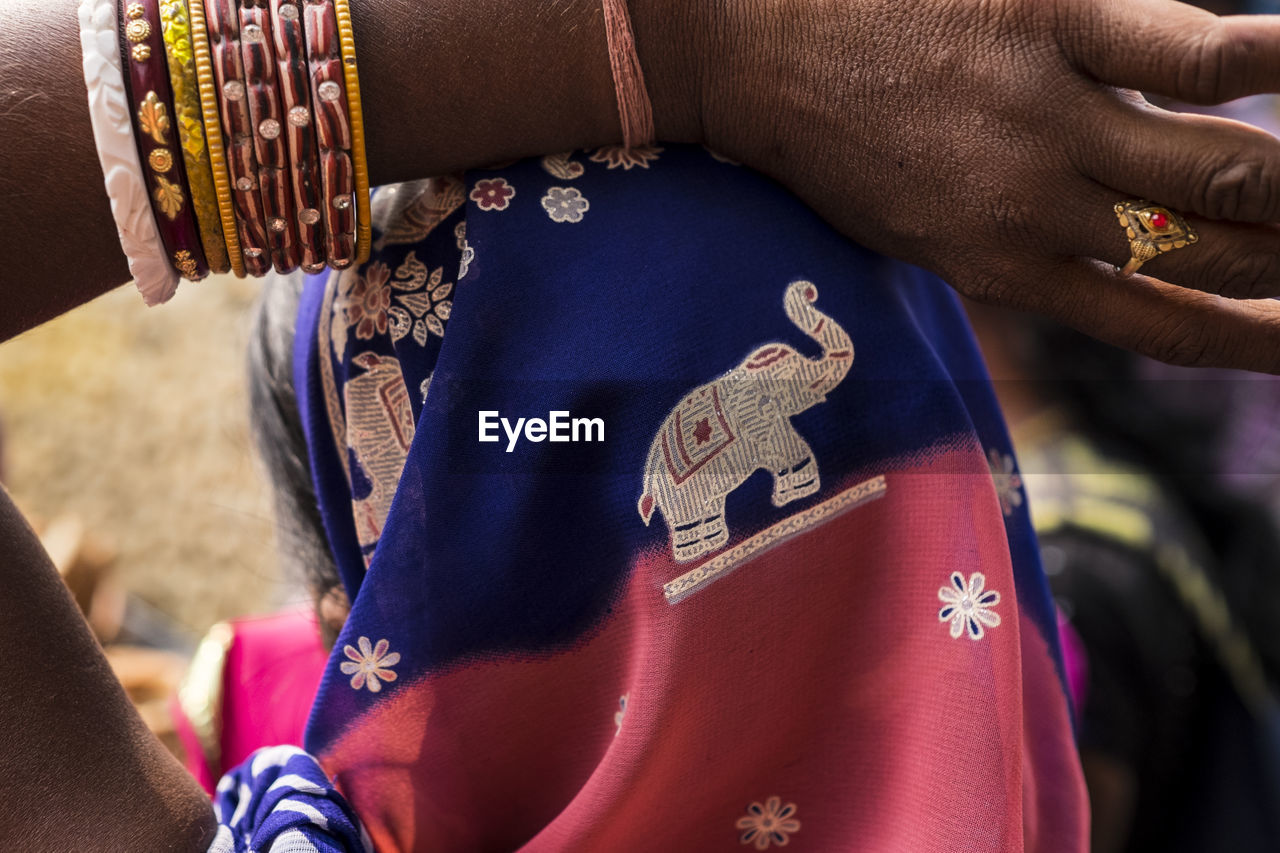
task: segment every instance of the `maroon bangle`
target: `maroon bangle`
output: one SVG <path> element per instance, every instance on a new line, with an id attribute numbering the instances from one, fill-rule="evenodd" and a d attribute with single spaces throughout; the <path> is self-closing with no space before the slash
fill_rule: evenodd
<path id="1" fill-rule="evenodd" d="M 283 116 L 277 91 L 271 19 L 266 0 L 241 0 L 239 11 L 241 51 L 258 168 L 259 190 L 267 228 L 266 235 L 275 269 L 283 274 L 298 268 L 301 254 L 294 215 Z"/>
<path id="2" fill-rule="evenodd" d="M 309 79 L 303 23 L 298 5 L 290 0 L 270 0 L 279 93 L 285 117 L 298 231 L 302 254 L 301 267 L 308 273 L 325 269 L 327 257 L 324 244 L 323 202 L 317 165 L 317 155 L 311 108 Z"/>
<path id="3" fill-rule="evenodd" d="M 233 0 L 206 0 L 206 17 L 209 33 L 211 56 L 218 92 L 221 119 L 226 140 L 226 156 L 231 179 L 233 201 L 246 271 L 253 276 L 264 276 L 271 268 L 263 209 L 258 191 L 259 181 L 239 40 L 239 24 Z"/>
<path id="4" fill-rule="evenodd" d="M 172 117 L 174 113 L 158 0 L 121 0 L 119 11 L 122 60 L 126 70 L 124 78 L 131 108 L 131 122 L 159 236 L 170 262 L 188 280 L 198 280 L 207 276 L 209 271 L 190 197 L 185 167 Z"/>
<path id="5" fill-rule="evenodd" d="M 356 252 L 355 229 L 355 212 L 353 200 L 354 172 L 350 156 L 351 134 L 336 17 L 332 0 L 308 0 L 305 6 L 305 28 L 316 132 L 320 159 L 326 230 L 326 242 L 329 264 L 336 269 L 346 268 L 354 262 Z"/>

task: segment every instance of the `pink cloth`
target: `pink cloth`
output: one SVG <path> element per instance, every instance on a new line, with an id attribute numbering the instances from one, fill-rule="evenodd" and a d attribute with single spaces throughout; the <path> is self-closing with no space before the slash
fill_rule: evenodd
<path id="1" fill-rule="evenodd" d="M 314 615 L 310 609 L 292 609 L 266 616 L 232 620 L 233 637 L 223 667 L 221 724 L 219 732 L 220 768 L 210 768 L 192 725 L 175 702 L 174 714 L 179 736 L 187 754 L 186 767 L 211 794 L 221 771 L 235 766 L 260 747 L 286 744 L 299 746 L 327 657 Z"/>

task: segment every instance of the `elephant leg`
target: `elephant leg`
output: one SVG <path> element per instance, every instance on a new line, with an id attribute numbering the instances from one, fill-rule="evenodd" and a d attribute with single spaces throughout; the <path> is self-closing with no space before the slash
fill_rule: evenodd
<path id="1" fill-rule="evenodd" d="M 724 518 L 725 500 L 723 496 L 696 508 L 696 512 L 674 521 L 671 525 L 673 555 L 676 562 L 687 562 L 720 548 L 728 542 L 728 529 Z"/>
<path id="2" fill-rule="evenodd" d="M 788 426 L 787 435 L 783 436 L 783 458 L 788 461 L 783 466 L 774 470 L 774 488 L 772 496 L 772 505 L 780 507 L 818 492 L 821 484 L 817 463 L 809 446 L 794 430 Z"/>

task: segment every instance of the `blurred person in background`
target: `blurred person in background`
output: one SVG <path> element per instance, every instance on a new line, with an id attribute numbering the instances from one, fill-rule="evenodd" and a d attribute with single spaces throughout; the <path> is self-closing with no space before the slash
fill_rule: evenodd
<path id="1" fill-rule="evenodd" d="M 1272 851 L 1280 834 L 1280 730 L 1276 686 L 1280 677 L 1280 540 L 1273 500 L 1280 486 L 1280 383 L 1243 373 L 1182 371 L 1120 351 L 1060 327 L 1028 323 L 997 309 L 970 306 L 1021 461 L 1021 474 L 997 470 L 994 475 L 1018 478 L 1026 491 L 1053 591 L 1065 621 L 1064 644 L 1076 707 L 1079 747 L 1091 800 L 1093 853 L 1156 851 Z"/>

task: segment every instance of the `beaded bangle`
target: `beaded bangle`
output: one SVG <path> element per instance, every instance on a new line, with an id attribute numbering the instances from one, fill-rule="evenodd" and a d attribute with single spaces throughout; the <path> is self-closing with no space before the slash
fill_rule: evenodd
<path id="1" fill-rule="evenodd" d="M 240 0 L 240 42 L 246 86 L 246 98 L 254 131 L 254 147 L 258 165 L 259 191 L 267 228 L 266 235 L 274 267 L 282 275 L 297 268 L 301 255 L 294 216 L 283 122 L 283 116 L 276 87 L 275 60 L 271 22 L 266 0 Z"/>
<path id="2" fill-rule="evenodd" d="M 286 126 L 299 239 L 302 251 L 301 268 L 310 274 L 325 269 L 324 230 L 316 147 L 313 128 L 304 31 L 298 5 L 288 0 L 270 0 L 273 36 L 278 73 L 278 88 L 287 122 Z"/>
<path id="3" fill-rule="evenodd" d="M 239 22 L 232 0 L 209 0 L 206 7 L 212 64 L 215 73 L 223 132 L 228 140 L 227 158 L 232 187 L 232 194 L 245 268 L 251 276 L 265 276 L 271 265 L 265 250 L 268 245 L 263 211 L 258 190 L 258 178 L 253 139 L 251 118 L 246 100 L 246 91 L 239 41 Z"/>
<path id="4" fill-rule="evenodd" d="M 186 3 L 182 0 L 159 0 L 162 31 L 173 94 L 174 116 L 187 177 L 191 203 L 196 219 L 202 244 L 211 272 L 224 273 L 230 269 L 209 155 L 206 146 L 201 104 Z"/>
<path id="5" fill-rule="evenodd" d="M 363 263 L 368 259 L 371 245 L 370 200 L 369 182 L 365 146 L 363 120 L 354 37 L 351 21 L 348 0 L 334 0 L 346 84 L 348 105 L 351 128 L 351 155 L 353 162 L 355 182 L 355 197 L 358 210 L 357 231 L 357 263 Z"/>
<path id="6" fill-rule="evenodd" d="M 354 182 L 353 166 L 348 151 L 352 140 L 336 17 L 332 0 L 308 0 L 304 9 L 308 64 L 311 80 L 316 135 L 320 157 L 324 219 L 326 230 L 326 247 L 329 265 L 337 269 L 349 267 L 356 259 L 355 226 L 352 193 Z"/>
<path id="7" fill-rule="evenodd" d="M 115 0 L 82 0 L 78 9 L 83 71 L 86 85 L 91 124 L 106 188 L 121 245 L 138 289 L 148 306 L 166 302 L 176 290 L 178 275 L 167 259 L 156 228 L 133 139 L 129 107 L 121 70 L 121 57 L 118 38 L 118 12 Z"/>
<path id="8" fill-rule="evenodd" d="M 170 121 L 171 94 L 161 34 L 158 0 L 134 0 L 122 8 L 121 33 L 122 61 L 127 68 L 125 79 L 130 98 L 135 141 L 150 194 L 158 231 L 170 262 L 189 280 L 199 280 L 209 274 L 193 211 L 187 200 L 185 167 L 181 157 L 175 156 L 174 135 Z"/>
<path id="9" fill-rule="evenodd" d="M 224 150 L 203 0 L 188 0 L 194 63 L 204 123 L 205 136 L 224 243 L 232 272 L 243 279 L 245 272 L 232 201 L 230 177 Z"/>

